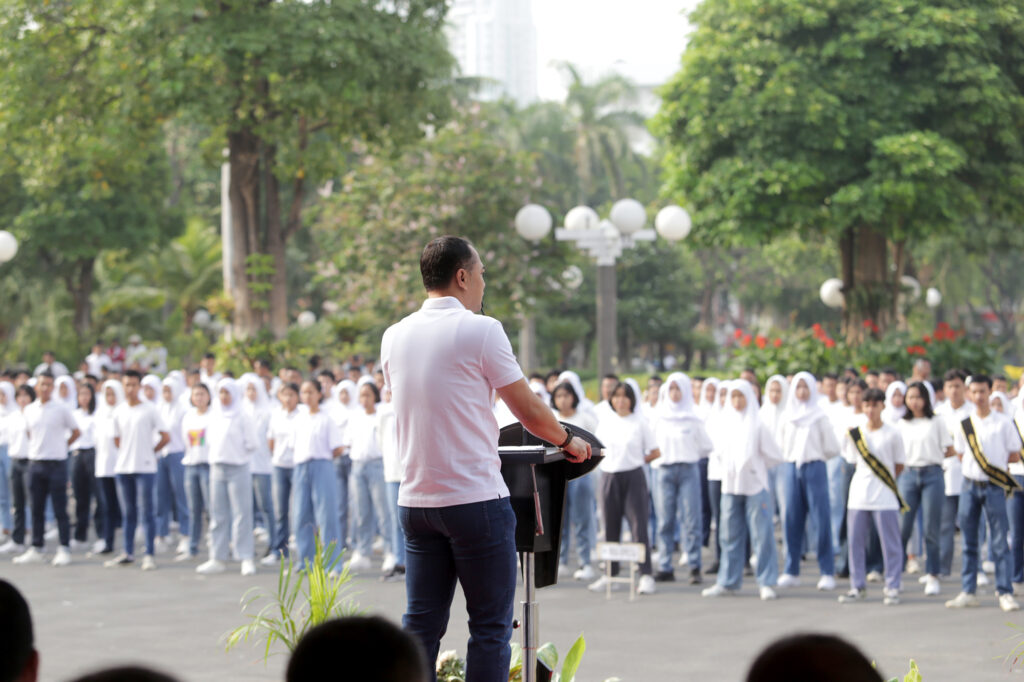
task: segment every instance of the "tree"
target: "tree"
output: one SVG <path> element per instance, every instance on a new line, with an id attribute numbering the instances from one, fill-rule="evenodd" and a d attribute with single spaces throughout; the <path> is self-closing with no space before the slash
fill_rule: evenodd
<path id="1" fill-rule="evenodd" d="M 1002 220 L 1020 216 L 1024 210 L 1017 198 L 1024 175 L 1024 10 L 1013 0 L 856 0 L 849 2 L 705 0 L 690 17 L 695 27 L 679 71 L 661 93 L 664 101 L 654 127 L 669 145 L 665 159 L 668 193 L 693 209 L 697 238 L 709 244 L 761 244 L 794 230 L 803 235 L 824 233 L 837 239 L 846 304 L 846 337 L 855 342 L 863 331 L 862 321 L 869 317 L 883 326 L 892 322 L 908 243 L 942 233 L 955 234 L 965 220 L 981 211 Z"/>

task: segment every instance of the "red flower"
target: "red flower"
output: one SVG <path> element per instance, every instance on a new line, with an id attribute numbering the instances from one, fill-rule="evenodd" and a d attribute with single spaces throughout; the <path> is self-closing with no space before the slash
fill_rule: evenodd
<path id="1" fill-rule="evenodd" d="M 863 374 L 867 373 L 869 369 L 868 365 L 864 364 L 863 363 L 860 367 L 860 372 Z"/>
<path id="2" fill-rule="evenodd" d="M 740 342 L 743 347 L 747 347 L 752 343 L 752 337 L 749 333 L 743 336 Z"/>
<path id="3" fill-rule="evenodd" d="M 912 345 L 906 348 L 906 352 L 911 355 L 914 355 L 916 352 L 916 347 Z"/>
<path id="4" fill-rule="evenodd" d="M 815 323 L 812 325 L 812 329 L 816 334 L 821 332 L 823 328 L 821 324 L 819 323 Z"/>
<path id="5" fill-rule="evenodd" d="M 783 342 L 781 338 L 775 338 L 773 342 L 774 347 L 777 348 L 781 347 L 783 344 Z"/>
<path id="6" fill-rule="evenodd" d="M 863 326 L 866 328 L 870 329 L 874 328 L 875 324 L 874 323 L 871 319 L 865 319 L 863 322 Z"/>
<path id="7" fill-rule="evenodd" d="M 757 335 L 755 338 L 755 343 L 759 349 L 763 349 L 767 346 L 768 340 L 767 338 L 761 335 Z"/>
<path id="8" fill-rule="evenodd" d="M 835 347 L 836 343 L 833 339 L 829 338 L 825 338 L 824 343 L 826 348 L 831 348 Z"/>
<path id="9" fill-rule="evenodd" d="M 926 344 L 930 344 L 932 341 L 932 337 L 928 335 L 924 335 L 923 338 L 923 342 Z"/>
<path id="10" fill-rule="evenodd" d="M 743 333 L 742 329 L 737 328 L 734 332 L 734 338 L 738 340 L 742 338 L 743 334 Z"/>
<path id="11" fill-rule="evenodd" d="M 936 329 L 938 330 L 949 331 L 952 329 L 951 328 L 948 322 L 942 321 L 937 324 Z"/>

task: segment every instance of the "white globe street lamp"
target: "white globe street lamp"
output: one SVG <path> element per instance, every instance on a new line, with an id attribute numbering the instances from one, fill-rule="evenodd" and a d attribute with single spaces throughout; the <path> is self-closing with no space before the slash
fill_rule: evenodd
<path id="1" fill-rule="evenodd" d="M 211 314 L 206 309 L 198 309 L 193 316 L 193 324 L 200 328 L 205 328 L 210 325 L 212 318 Z"/>
<path id="2" fill-rule="evenodd" d="M 588 206 L 576 206 L 567 213 L 564 221 L 565 225 L 565 229 L 575 231 L 596 230 L 600 223 L 600 218 L 596 211 Z"/>
<path id="3" fill-rule="evenodd" d="M 943 297 L 940 291 L 933 287 L 927 289 L 925 296 L 925 302 L 928 307 L 933 309 L 938 307 L 942 303 Z"/>
<path id="4" fill-rule="evenodd" d="M 305 329 L 313 326 L 316 321 L 316 316 L 314 312 L 307 310 L 300 313 L 297 317 L 297 322 L 298 326 Z"/>
<path id="5" fill-rule="evenodd" d="M 835 278 L 830 278 L 821 285 L 819 292 L 820 300 L 827 306 L 835 309 L 842 308 L 845 302 L 845 298 L 842 291 L 843 285 L 842 280 Z"/>
<path id="6" fill-rule="evenodd" d="M 16 238 L 9 232 L 0 230 L 0 264 L 12 260 L 18 251 L 18 243 Z"/>
<path id="7" fill-rule="evenodd" d="M 517 232 L 525 239 L 532 241 L 538 241 L 546 236 L 551 230 L 553 223 L 552 215 L 543 207 L 536 204 L 529 204 L 520 208 L 515 217 L 514 222 Z"/>
<path id="8" fill-rule="evenodd" d="M 646 210 L 640 202 L 631 198 L 618 200 L 612 207 L 609 216 L 610 220 L 622 235 L 633 235 L 643 229 L 646 223 Z"/>
<path id="9" fill-rule="evenodd" d="M 687 237 L 692 227 L 692 222 L 688 213 L 682 207 L 675 205 L 663 207 L 658 213 L 655 220 L 655 228 L 659 235 L 669 241 L 673 242 Z"/>

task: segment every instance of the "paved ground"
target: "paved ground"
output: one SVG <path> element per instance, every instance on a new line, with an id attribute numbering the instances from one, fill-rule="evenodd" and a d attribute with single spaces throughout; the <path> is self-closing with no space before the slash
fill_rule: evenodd
<path id="1" fill-rule="evenodd" d="M 982 596 L 982 608 L 958 612 L 945 609 L 940 602 L 959 591 L 955 583 L 944 583 L 942 598 L 924 598 L 915 581 L 900 607 L 882 607 L 880 589 L 874 586 L 869 603 L 840 607 L 833 594 L 817 593 L 812 586 L 785 591 L 777 602 L 761 603 L 749 583 L 741 596 L 713 600 L 700 598 L 699 589 L 677 583 L 660 587 L 659 593 L 630 603 L 627 594 L 617 592 L 609 602 L 575 582 L 540 590 L 542 641 L 553 641 L 563 653 L 580 632 L 587 636 L 587 652 L 578 676 L 581 682 L 599 681 L 616 675 L 626 682 L 702 679 L 738 681 L 760 648 L 782 634 L 811 630 L 834 632 L 853 640 L 890 676 L 905 674 L 910 657 L 919 661 L 926 682 L 950 680 L 1000 680 L 1016 674 L 1003 660 L 1019 632 L 1007 624 L 1024 624 L 1024 615 L 1000 612 L 990 591 Z M 264 666 L 259 651 L 247 645 L 225 654 L 222 635 L 243 622 L 239 610 L 240 597 L 252 586 L 273 590 L 277 574 L 265 569 L 252 579 L 234 573 L 210 577 L 197 576 L 192 565 L 175 564 L 165 557 L 153 574 L 132 569 L 104 569 L 98 561 L 77 556 L 75 565 L 61 569 L 0 564 L 0 575 L 14 582 L 27 596 L 35 619 L 44 680 L 63 680 L 107 664 L 141 661 L 175 673 L 182 681 L 281 680 L 285 661 L 280 655 Z M 367 610 L 398 620 L 404 607 L 404 585 L 379 583 L 373 576 L 356 580 L 357 601 Z M 467 631 L 461 594 L 453 607 L 453 618 L 442 648 L 464 651 Z"/>

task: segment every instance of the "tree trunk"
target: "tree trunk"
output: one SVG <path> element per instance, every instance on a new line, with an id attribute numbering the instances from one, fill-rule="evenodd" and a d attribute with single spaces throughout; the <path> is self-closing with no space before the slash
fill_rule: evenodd
<path id="1" fill-rule="evenodd" d="M 869 319 L 883 332 L 893 320 L 894 298 L 888 273 L 888 250 L 885 236 L 871 227 L 863 226 L 846 230 L 840 239 L 840 246 L 843 275 L 845 303 L 843 318 L 846 341 L 853 345 L 858 345 L 866 338 L 868 330 L 865 324 Z"/>
<path id="2" fill-rule="evenodd" d="M 232 223 L 231 237 L 233 241 L 232 260 L 234 313 L 233 326 L 236 337 L 244 338 L 252 335 L 261 327 L 262 317 L 261 312 L 253 306 L 254 298 L 251 294 L 246 269 L 246 260 L 249 255 L 260 252 L 259 227 L 259 189 L 260 171 L 258 138 L 250 129 L 229 133 L 229 161 L 231 169 L 230 196 Z"/>
<path id="3" fill-rule="evenodd" d="M 74 311 L 73 316 L 73 327 L 80 340 L 90 339 L 92 306 L 91 297 L 94 286 L 94 270 L 95 258 L 83 258 L 74 262 L 71 273 L 64 279 L 67 289 L 73 300 Z"/>

